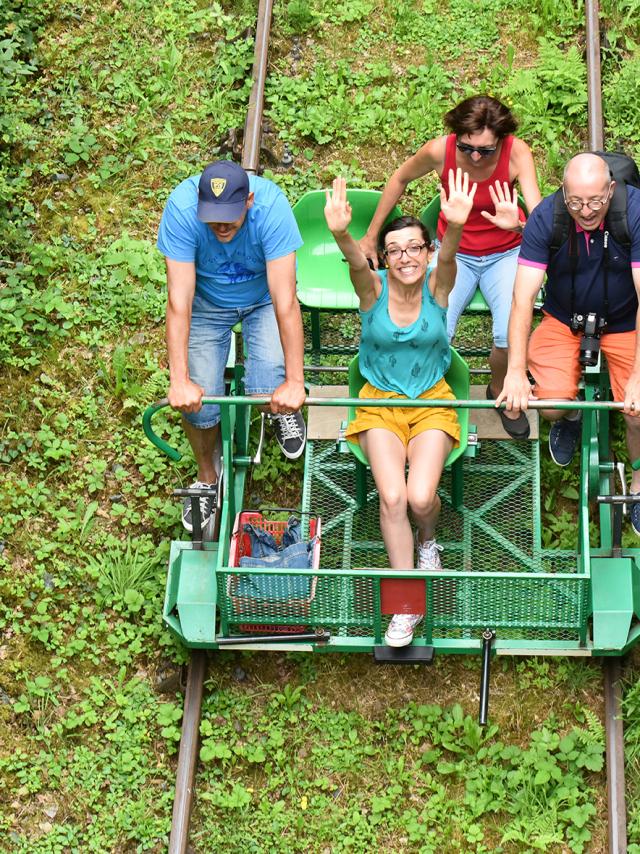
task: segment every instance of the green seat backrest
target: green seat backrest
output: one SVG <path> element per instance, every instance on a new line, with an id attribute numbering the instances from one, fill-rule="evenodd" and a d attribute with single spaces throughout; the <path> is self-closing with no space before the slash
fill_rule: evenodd
<path id="1" fill-rule="evenodd" d="M 470 373 L 468 365 L 452 346 L 451 349 L 451 364 L 445 378 L 457 399 L 468 400 L 470 395 Z M 467 447 L 469 426 L 469 410 L 462 408 L 457 410 L 459 420 L 461 428 L 460 443 L 458 447 L 453 449 L 448 456 L 445 465 L 450 465 L 463 454 Z M 360 390 L 366 381 L 360 372 L 359 365 L 359 357 L 357 354 L 352 360 L 349 366 L 348 378 L 349 386 L 349 396 L 353 398 L 358 397 Z M 349 448 L 360 462 L 368 465 L 367 459 L 359 443 L 352 440 L 346 439 Z M 355 419 L 355 407 L 350 407 L 348 415 L 349 424 Z"/>
<path id="2" fill-rule="evenodd" d="M 438 219 L 440 212 L 440 194 L 435 195 L 421 213 L 419 218 L 428 230 L 431 241 L 436 240 Z M 467 308 L 468 311 L 488 311 L 488 307 L 484 298 L 479 289 L 477 289 Z M 528 211 L 523 198 L 519 195 L 519 206 L 524 212 L 527 217 Z"/>
<path id="3" fill-rule="evenodd" d="M 348 266 L 342 259 L 342 255 L 326 224 L 324 213 L 326 198 L 324 190 L 307 192 L 292 208 L 305 245 L 297 251 L 297 290 L 300 303 L 307 308 L 321 310 L 331 310 L 358 309 L 358 301 L 349 277 Z M 381 195 L 380 191 L 353 189 L 346 192 L 352 208 L 352 221 L 349 231 L 356 241 L 363 237 L 372 219 Z M 402 215 L 397 205 L 386 220 Z"/>

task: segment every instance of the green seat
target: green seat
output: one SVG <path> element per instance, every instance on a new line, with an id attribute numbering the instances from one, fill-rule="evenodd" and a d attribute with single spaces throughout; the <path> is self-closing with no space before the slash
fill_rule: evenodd
<path id="1" fill-rule="evenodd" d="M 302 307 L 311 312 L 312 337 L 312 349 L 318 352 L 321 348 L 319 311 L 355 311 L 358 307 L 358 300 L 350 280 L 348 267 L 325 221 L 324 210 L 326 199 L 324 190 L 307 192 L 292 208 L 304 242 L 303 246 L 297 251 L 297 294 Z M 357 240 L 363 237 L 372 219 L 381 195 L 380 191 L 357 189 L 347 190 L 347 196 L 352 208 L 351 234 Z M 402 214 L 397 205 L 386 220 L 391 220 Z"/>
<path id="2" fill-rule="evenodd" d="M 455 349 L 451 347 L 451 364 L 445 378 L 457 399 L 468 400 L 470 396 L 470 373 L 468 365 Z M 460 442 L 459 446 L 453 449 L 448 456 L 445 465 L 450 465 L 463 455 L 467 447 L 469 428 L 469 409 L 462 408 L 457 410 L 461 429 Z M 357 354 L 351 361 L 348 374 L 349 390 L 349 396 L 353 398 L 358 397 L 360 390 L 366 381 L 360 372 L 359 365 L 359 358 Z M 359 443 L 347 438 L 347 443 L 349 448 L 361 463 L 368 466 L 368 461 Z M 355 407 L 350 407 L 348 415 L 349 424 L 355 419 Z"/>
<path id="3" fill-rule="evenodd" d="M 438 219 L 440 211 L 440 195 L 434 196 L 421 213 L 419 218 L 428 230 L 431 241 L 436 240 Z M 489 309 L 483 296 L 478 288 L 477 288 L 466 310 L 472 312 L 488 312 Z M 523 198 L 519 196 L 519 206 L 528 216 L 528 212 Z"/>
<path id="4" fill-rule="evenodd" d="M 323 310 L 334 310 L 357 309 L 358 302 L 349 277 L 348 266 L 342 259 L 342 255 L 325 221 L 324 212 L 326 198 L 323 190 L 307 192 L 292 208 L 305 245 L 297 251 L 297 285 L 299 301 L 307 308 Z M 372 219 L 381 195 L 378 191 L 357 189 L 347 190 L 347 197 L 352 207 L 352 221 L 349 231 L 356 240 L 363 237 Z M 396 206 L 387 220 L 393 219 L 402 214 Z"/>

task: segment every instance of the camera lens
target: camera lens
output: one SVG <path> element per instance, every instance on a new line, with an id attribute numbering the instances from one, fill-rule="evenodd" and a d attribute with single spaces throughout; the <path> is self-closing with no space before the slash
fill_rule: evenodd
<path id="1" fill-rule="evenodd" d="M 597 338 L 584 336 L 581 342 L 580 346 L 579 361 L 582 366 L 594 366 L 598 363 L 599 345 L 599 339 Z"/>

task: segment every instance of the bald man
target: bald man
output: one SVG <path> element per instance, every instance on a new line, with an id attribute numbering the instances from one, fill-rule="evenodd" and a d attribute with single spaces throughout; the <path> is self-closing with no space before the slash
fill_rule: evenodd
<path id="1" fill-rule="evenodd" d="M 513 411 L 526 410 L 530 398 L 576 400 L 582 368 L 579 361 L 583 329 L 572 329 L 572 319 L 595 314 L 595 324 L 601 333 L 600 343 L 607 360 L 614 400 L 624 401 L 628 451 L 631 463 L 640 462 L 640 351 L 636 334 L 640 288 L 640 190 L 627 186 L 627 215 L 631 246 L 620 245 L 611 236 L 606 219 L 615 185 L 606 162 L 597 155 L 586 153 L 573 157 L 565 168 L 562 190 L 565 205 L 572 219 L 567 240 L 552 257 L 551 250 L 554 214 L 554 194 L 545 198 L 534 210 L 526 225 L 518 262 L 508 334 L 509 360 L 504 386 L 497 400 Z M 553 423 L 549 438 L 550 455 L 558 465 L 568 466 L 580 441 L 581 417 L 579 410 L 542 410 L 542 416 Z M 534 303 L 547 273 L 542 321 L 530 336 Z M 640 536 L 640 504 L 634 504 L 630 518 L 635 532 Z M 640 468 L 633 470 L 630 492 L 640 494 Z M 532 390 L 526 371 L 530 372 L 536 381 Z"/>

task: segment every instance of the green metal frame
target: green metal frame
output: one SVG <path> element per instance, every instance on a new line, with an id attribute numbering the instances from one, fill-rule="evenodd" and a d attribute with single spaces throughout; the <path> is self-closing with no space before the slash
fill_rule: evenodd
<path id="1" fill-rule="evenodd" d="M 250 627 L 279 626 L 329 629 L 332 639 L 326 644 L 287 644 L 286 639 L 269 649 L 303 648 L 319 652 L 368 651 L 381 642 L 389 615 L 383 612 L 385 583 L 401 579 L 420 584 L 426 617 L 413 643 L 452 653 L 479 653 L 482 630 L 487 626 L 498 631 L 494 649 L 499 653 L 610 655 L 623 653 L 640 639 L 640 549 L 613 549 L 610 508 L 592 509 L 595 495 L 610 493 L 613 466 L 609 460 L 609 410 L 618 406 L 597 400 L 608 384 L 602 371 L 587 376 L 583 424 L 579 510 L 579 548 L 574 552 L 543 548 L 540 526 L 539 442 L 483 441 L 476 459 L 462 458 L 465 487 L 465 504 L 455 505 L 452 473 L 444 473 L 440 492 L 444 503 L 438 537 L 443 541 L 446 570 L 434 573 L 388 571 L 378 523 L 377 494 L 369 472 L 335 442 L 307 442 L 301 509 L 323 516 L 321 569 L 315 570 L 246 570 L 229 566 L 229 547 L 235 514 L 242 508 L 246 474 L 249 466 L 248 429 L 251 407 L 266 401 L 239 396 L 206 400 L 220 405 L 225 476 L 219 540 L 198 553 L 189 541 L 172 543 L 163 620 L 188 647 L 217 648 L 216 637 L 230 637 Z M 268 602 L 236 602 L 228 595 L 227 578 L 245 573 L 298 574 L 317 577 L 317 595 L 302 611 L 298 605 L 274 614 Z M 351 398 L 308 401 L 319 406 L 391 405 L 442 406 L 470 409 L 491 407 L 489 401 L 368 401 Z M 145 431 L 164 452 L 172 451 L 152 430 L 151 419 L 159 404 L 145 412 Z M 590 521 L 599 524 L 597 540 L 590 535 Z"/>

